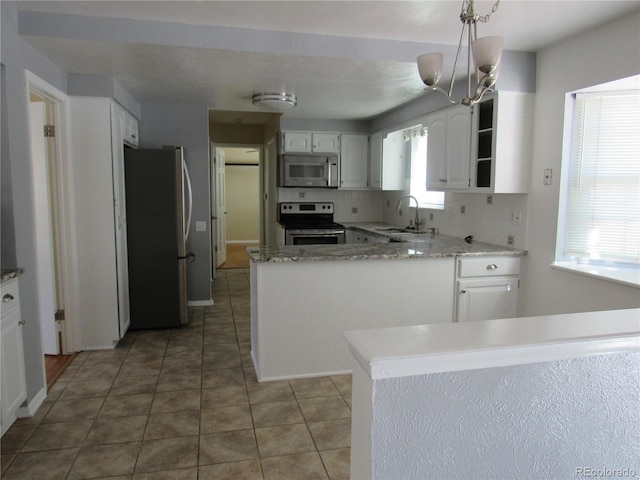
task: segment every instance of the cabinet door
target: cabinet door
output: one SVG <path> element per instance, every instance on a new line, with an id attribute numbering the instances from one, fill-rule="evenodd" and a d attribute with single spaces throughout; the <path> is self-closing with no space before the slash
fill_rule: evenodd
<path id="1" fill-rule="evenodd" d="M 446 189 L 446 172 L 447 150 L 447 117 L 445 111 L 438 111 L 428 116 L 426 124 L 428 137 L 427 140 L 427 171 L 426 186 L 428 190 L 432 190 L 441 191 Z"/>
<path id="2" fill-rule="evenodd" d="M 15 419 L 17 410 L 27 397 L 26 390 L 26 379 L 22 327 L 20 323 L 21 317 L 19 306 L 17 281 L 12 281 L 7 287 L 2 287 L 2 315 L 0 331 L 1 375 L 0 393 L 1 417 L 1 434 L 5 432 Z"/>
<path id="3" fill-rule="evenodd" d="M 447 112 L 447 135 L 446 148 L 447 152 L 446 175 L 447 180 L 446 185 L 447 189 L 468 189 L 471 153 L 471 108 L 464 106 L 450 107 Z"/>
<path id="4" fill-rule="evenodd" d="M 382 148 L 383 144 L 382 133 L 378 132 L 371 135 L 370 140 L 369 171 L 369 187 L 372 189 L 382 189 L 382 170 L 383 152 Z"/>
<path id="5" fill-rule="evenodd" d="M 343 134 L 341 137 L 340 178 L 340 188 L 367 188 L 368 174 L 368 136 L 361 134 Z"/>
<path id="6" fill-rule="evenodd" d="M 315 153 L 338 153 L 340 148 L 340 138 L 339 134 L 333 133 L 314 133 L 312 137 L 312 151 Z"/>
<path id="7" fill-rule="evenodd" d="M 312 148 L 311 136 L 311 132 L 283 132 L 283 148 L 284 152 L 310 153 Z"/>
<path id="8" fill-rule="evenodd" d="M 457 280 L 457 310 L 456 321 L 461 322 L 517 317 L 518 276 L 506 277 L 479 278 L 472 280 Z"/>
<path id="9" fill-rule="evenodd" d="M 114 200 L 115 246 L 119 323 L 119 335 L 122 339 L 130 324 L 129 289 L 127 239 L 126 204 L 124 169 L 124 143 L 126 135 L 130 134 L 128 114 L 114 104 L 112 110 L 112 163 Z"/>

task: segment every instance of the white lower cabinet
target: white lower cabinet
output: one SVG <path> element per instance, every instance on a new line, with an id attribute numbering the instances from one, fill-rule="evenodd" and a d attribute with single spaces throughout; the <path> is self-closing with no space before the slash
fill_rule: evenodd
<path id="1" fill-rule="evenodd" d="M 458 258 L 456 267 L 457 271 L 456 282 L 456 307 L 455 321 L 460 322 L 516 317 L 518 305 L 519 273 L 520 259 L 516 257 L 480 257 L 476 258 Z"/>
<path id="2" fill-rule="evenodd" d="M 26 376 L 22 327 L 23 323 L 20 310 L 18 280 L 12 279 L 3 284 L 0 289 L 2 299 L 1 310 L 1 319 L 0 346 L 1 350 L 0 421 L 0 434 L 4 434 L 16 419 L 16 413 L 19 407 L 27 399 L 26 384 Z"/>

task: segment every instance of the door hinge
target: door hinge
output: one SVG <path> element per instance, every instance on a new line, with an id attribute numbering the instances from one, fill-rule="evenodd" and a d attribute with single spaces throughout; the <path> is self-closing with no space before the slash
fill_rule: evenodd
<path id="1" fill-rule="evenodd" d="M 64 321 L 65 319 L 65 311 L 64 309 L 60 309 L 55 312 L 55 320 L 58 321 Z"/>
<path id="2" fill-rule="evenodd" d="M 48 138 L 51 137 L 55 137 L 55 126 L 53 125 L 44 125 L 44 137 Z"/>

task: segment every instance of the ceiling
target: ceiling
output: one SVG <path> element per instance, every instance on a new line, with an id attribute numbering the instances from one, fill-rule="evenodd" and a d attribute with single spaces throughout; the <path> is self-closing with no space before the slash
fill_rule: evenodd
<path id="1" fill-rule="evenodd" d="M 250 104 L 252 93 L 284 91 L 298 95 L 298 106 L 283 114 L 292 118 L 319 119 L 368 119 L 425 94 L 414 63 L 417 54 L 444 50 L 447 64 L 452 64 L 460 34 L 460 1 L 235 1 L 19 1 L 10 3 L 21 12 L 18 23 L 19 33 L 36 48 L 69 73 L 115 76 L 139 102 L 204 103 L 209 109 L 249 114 L 249 123 L 261 123 L 263 110 Z M 504 35 L 506 50 L 536 52 L 560 40 L 640 8 L 639 1 L 593 0 L 502 0 L 490 21 L 479 25 L 479 35 Z M 489 12 L 494 2 L 477 0 L 476 11 L 481 15 Z M 240 116 L 226 113 L 229 122 L 237 122 Z"/>

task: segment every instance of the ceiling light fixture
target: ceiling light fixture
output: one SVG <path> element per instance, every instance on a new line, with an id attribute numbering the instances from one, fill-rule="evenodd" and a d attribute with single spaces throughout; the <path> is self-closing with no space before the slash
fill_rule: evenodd
<path id="1" fill-rule="evenodd" d="M 446 95 L 450 102 L 470 106 L 480 101 L 486 92 L 491 90 L 495 84 L 498 76 L 504 38 L 496 36 L 477 38 L 477 22 L 486 22 L 497 10 L 500 0 L 496 1 L 488 15 L 480 16 L 475 13 L 473 0 L 463 0 L 460 18 L 463 25 L 448 92 L 436 85 L 441 76 L 443 68 L 443 53 L 430 53 L 419 56 L 417 60 L 418 68 L 421 79 L 430 90 L 438 91 Z M 465 30 L 467 30 L 467 96 L 461 100 L 452 99 L 452 94 L 458 62 L 465 38 Z M 472 97 L 472 78 L 475 74 L 477 85 Z M 475 67 L 472 67 L 472 55 Z"/>
<path id="2" fill-rule="evenodd" d="M 283 93 L 261 93 L 252 95 L 252 103 L 257 106 L 271 110 L 282 111 L 287 110 L 297 105 L 297 98 L 295 95 Z"/>

